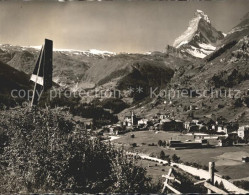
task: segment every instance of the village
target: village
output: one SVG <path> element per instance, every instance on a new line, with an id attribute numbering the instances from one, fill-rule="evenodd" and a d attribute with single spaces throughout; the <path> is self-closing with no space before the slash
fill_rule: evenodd
<path id="1" fill-rule="evenodd" d="M 115 124 L 111 125 L 104 126 L 100 132 L 106 135 L 119 135 L 124 134 L 128 132 L 143 131 L 156 131 L 179 132 L 180 134 L 194 136 L 194 140 L 183 140 L 185 141 L 175 140 L 171 139 L 167 140 L 167 145 L 171 148 L 181 149 L 188 148 L 198 148 L 210 146 L 231 146 L 241 144 L 247 144 L 249 140 L 249 125 L 240 126 L 236 123 L 229 122 L 225 122 L 225 118 L 219 117 L 215 122 L 213 119 L 205 117 L 201 119 L 195 118 L 191 120 L 186 121 L 182 121 L 170 116 L 170 114 L 166 114 L 158 113 L 153 116 L 149 118 L 141 117 L 137 116 L 132 110 L 130 115 L 125 116 L 123 120 Z"/>
<path id="2" fill-rule="evenodd" d="M 123 119 L 112 125 L 103 126 L 102 130 L 98 130 L 98 134 L 103 137 L 106 141 L 110 140 L 116 147 L 122 147 L 130 154 L 139 156 L 139 164 L 145 167 L 148 172 L 155 180 L 161 176 L 166 168 L 164 163 L 169 162 L 173 162 L 180 166 L 186 167 L 186 171 L 190 173 L 192 168 L 204 172 L 208 170 L 207 166 L 209 162 L 215 162 L 216 166 L 215 173 L 218 178 L 222 178 L 231 182 L 241 179 L 247 178 L 247 171 L 249 163 L 248 149 L 249 133 L 249 125 L 239 125 L 236 123 L 228 122 L 222 117 L 217 117 L 217 121 L 211 118 L 205 117 L 200 118 L 196 117 L 185 121 L 177 119 L 169 113 L 166 114 L 158 113 L 150 117 L 141 117 L 132 111 L 127 115 Z"/>

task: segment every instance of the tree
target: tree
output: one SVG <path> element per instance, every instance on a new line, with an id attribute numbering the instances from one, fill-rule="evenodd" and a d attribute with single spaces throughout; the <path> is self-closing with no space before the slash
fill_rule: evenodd
<path id="1" fill-rule="evenodd" d="M 103 142 L 99 139 L 90 139 L 90 135 L 76 124 L 65 120 L 58 110 L 43 110 L 37 109 L 34 111 L 20 109 L 4 115 L 0 117 L 0 128 L 5 126 L 5 132 L 9 139 L 8 145 L 4 147 L 4 151 L 1 157 L 0 172 L 1 179 L 0 184 L 0 191 L 4 193 L 16 193 L 21 192 L 25 193 L 35 192 L 42 193 L 46 192 L 57 193 L 87 193 L 110 192 L 135 193 L 156 192 L 151 183 L 151 178 L 146 176 L 146 172 L 142 167 L 136 166 L 135 160 L 127 158 L 124 151 L 115 149 L 110 143 Z"/>
<path id="2" fill-rule="evenodd" d="M 160 159 L 165 160 L 166 155 L 165 155 L 164 151 L 161 151 L 160 154 Z"/>
<path id="3" fill-rule="evenodd" d="M 180 159 L 180 157 L 179 157 L 175 154 L 172 155 L 172 160 L 173 162 L 178 163 Z"/>

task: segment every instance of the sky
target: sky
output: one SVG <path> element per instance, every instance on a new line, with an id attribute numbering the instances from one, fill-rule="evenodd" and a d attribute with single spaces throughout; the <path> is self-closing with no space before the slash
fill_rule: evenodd
<path id="1" fill-rule="evenodd" d="M 175 39 L 185 31 L 189 22 L 194 16 L 195 11 L 199 9 L 209 16 L 212 24 L 216 29 L 226 33 L 239 23 L 241 18 L 249 11 L 249 0 L 220 0 L 198 1 L 196 0 L 184 2 L 180 1 L 143 1 L 123 0 L 94 2 L 84 1 L 63 2 L 51 1 L 0 1 L 0 44 L 6 44 L 26 46 L 37 46 L 42 45 L 45 38 L 54 40 L 54 47 L 60 49 L 70 49 L 85 50 L 92 49 L 105 50 L 115 52 L 132 52 L 141 53 L 151 51 L 163 51 L 167 44 L 172 45 Z"/>

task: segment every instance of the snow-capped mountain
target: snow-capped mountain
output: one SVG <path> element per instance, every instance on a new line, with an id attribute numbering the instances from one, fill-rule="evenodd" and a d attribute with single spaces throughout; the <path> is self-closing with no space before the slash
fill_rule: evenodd
<path id="1" fill-rule="evenodd" d="M 194 17 L 189 23 L 189 25 L 186 31 L 179 37 L 175 40 L 173 46 L 179 50 L 183 53 L 187 53 L 195 57 L 199 58 L 203 58 L 210 54 L 211 53 L 216 49 L 216 45 L 225 37 L 225 34 L 220 31 L 217 31 L 211 24 L 211 22 L 209 18 L 203 11 L 199 10 L 197 10 L 194 15 Z"/>
<path id="2" fill-rule="evenodd" d="M 91 49 L 84 51 L 84 50 L 66 49 L 62 49 L 54 48 L 53 51 L 56 52 L 64 53 L 66 55 L 83 55 L 90 56 L 95 55 L 103 57 L 109 57 L 117 54 L 114 52 L 99 50 L 95 49 Z M 0 44 L 0 48 L 4 51 L 13 49 L 14 47 L 15 49 L 15 50 L 19 51 L 32 50 L 32 49 L 36 50 L 40 50 L 41 48 L 41 46 L 15 46 L 8 44 Z"/>

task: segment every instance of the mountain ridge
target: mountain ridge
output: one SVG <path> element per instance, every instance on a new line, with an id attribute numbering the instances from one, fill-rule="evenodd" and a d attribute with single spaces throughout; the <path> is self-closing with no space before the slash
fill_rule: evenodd
<path id="1" fill-rule="evenodd" d="M 174 41 L 173 46 L 174 47 L 178 49 L 183 53 L 187 53 L 195 57 L 199 58 L 203 58 L 210 54 L 211 53 L 216 49 L 216 45 L 224 38 L 224 34 L 220 31 L 218 31 L 212 26 L 208 16 L 202 11 L 201 10 L 197 10 L 194 15 L 194 18 L 191 19 L 188 26 L 187 30 Z"/>

